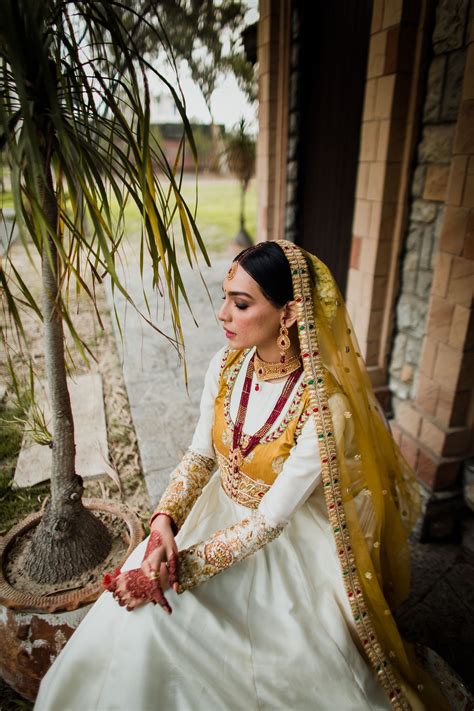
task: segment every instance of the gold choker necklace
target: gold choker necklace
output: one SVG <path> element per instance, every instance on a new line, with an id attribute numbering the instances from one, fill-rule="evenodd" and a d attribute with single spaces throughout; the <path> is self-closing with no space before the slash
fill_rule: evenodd
<path id="1" fill-rule="evenodd" d="M 255 352 L 254 359 L 254 363 L 256 378 L 260 381 L 269 381 L 285 377 L 296 371 L 301 366 L 299 354 L 291 356 L 286 358 L 284 363 L 278 362 L 266 362 L 259 358 L 257 352 Z"/>

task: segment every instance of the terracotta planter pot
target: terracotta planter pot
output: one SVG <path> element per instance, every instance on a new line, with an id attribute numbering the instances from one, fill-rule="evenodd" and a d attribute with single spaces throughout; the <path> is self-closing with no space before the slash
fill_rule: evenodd
<path id="1" fill-rule="evenodd" d="M 4 575 L 5 560 L 15 539 L 38 524 L 41 518 L 41 512 L 31 515 L 11 529 L 0 545 L 0 674 L 8 685 L 29 700 L 35 700 L 41 679 L 95 601 L 103 591 L 101 580 L 78 589 L 56 595 L 43 597 L 16 590 L 9 584 Z M 91 510 L 105 511 L 123 519 L 127 525 L 129 534 L 129 544 L 124 561 L 143 538 L 144 532 L 138 517 L 121 505 L 97 499 L 87 499 L 82 503 Z"/>

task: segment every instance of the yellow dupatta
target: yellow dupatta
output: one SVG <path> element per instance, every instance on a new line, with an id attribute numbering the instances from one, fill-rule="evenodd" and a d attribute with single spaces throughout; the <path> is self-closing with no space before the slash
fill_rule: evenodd
<path id="1" fill-rule="evenodd" d="M 319 260 L 292 243 L 277 240 L 291 267 L 294 296 L 297 306 L 297 325 L 306 380 L 319 447 L 323 485 L 329 520 L 332 528 L 345 588 L 352 612 L 360 649 L 374 670 L 394 709 L 433 710 L 449 709 L 449 705 L 435 683 L 419 664 L 412 648 L 400 637 L 392 612 L 409 593 L 410 567 L 407 537 L 420 513 L 418 487 L 414 473 L 403 458 L 391 434 L 373 391 L 342 296 L 328 268 Z M 342 438 L 336 438 L 323 373 L 324 367 L 334 376 L 348 400 L 349 410 L 344 414 L 350 422 Z"/>

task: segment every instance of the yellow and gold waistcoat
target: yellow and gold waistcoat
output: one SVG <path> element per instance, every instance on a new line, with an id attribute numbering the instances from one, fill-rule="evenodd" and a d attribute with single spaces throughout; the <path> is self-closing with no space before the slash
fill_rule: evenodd
<path id="1" fill-rule="evenodd" d="M 230 400 L 234 384 L 248 350 L 233 350 L 227 352 L 222 361 L 219 379 L 218 393 L 215 402 L 213 433 L 213 442 L 220 471 L 222 487 L 227 494 L 239 504 L 252 508 L 257 508 L 261 499 L 271 486 L 281 471 L 310 413 L 309 406 L 309 396 L 305 383 L 301 382 L 290 396 L 291 400 L 285 415 L 277 427 L 273 427 L 261 440 L 243 461 L 237 473 L 233 472 L 228 457 L 232 442 L 233 425 L 230 414 Z M 335 392 L 335 385 L 328 373 L 326 379 Z M 249 435 L 243 434 L 242 438 L 244 447 L 248 439 Z"/>

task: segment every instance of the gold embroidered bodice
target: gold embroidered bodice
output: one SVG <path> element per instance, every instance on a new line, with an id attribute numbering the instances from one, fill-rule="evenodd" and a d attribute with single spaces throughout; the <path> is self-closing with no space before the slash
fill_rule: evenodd
<path id="1" fill-rule="evenodd" d="M 237 473 L 233 472 L 228 457 L 232 442 L 233 425 L 230 413 L 230 399 L 235 381 L 248 351 L 228 351 L 222 362 L 217 396 L 215 402 L 213 433 L 213 442 L 220 471 L 222 487 L 227 494 L 238 503 L 253 509 L 258 507 L 261 499 L 271 486 L 279 474 L 306 421 L 310 414 L 308 393 L 304 382 L 301 382 L 290 396 L 290 402 L 285 415 L 278 426 L 268 433 L 243 461 Z M 325 380 L 333 393 L 339 389 L 333 378 L 325 371 Z M 248 435 L 242 434 L 243 446 L 248 440 Z"/>

